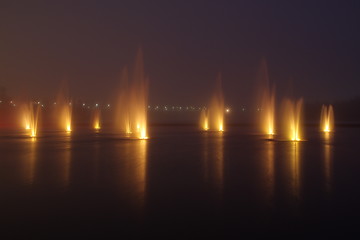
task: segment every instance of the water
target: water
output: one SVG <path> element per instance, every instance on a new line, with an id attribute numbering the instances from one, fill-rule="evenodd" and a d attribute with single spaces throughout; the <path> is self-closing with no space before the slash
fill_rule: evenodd
<path id="1" fill-rule="evenodd" d="M 167 238 L 182 237 L 239 236 L 262 236 L 283 235 L 293 237 L 323 237 L 355 231 L 358 223 L 360 191 L 357 185 L 360 181 L 360 155 L 357 147 L 360 128 L 337 128 L 335 133 L 328 138 L 315 127 L 307 129 L 305 142 L 286 142 L 266 141 L 263 136 L 253 134 L 253 130 L 243 127 L 227 127 L 227 132 L 200 132 L 196 127 L 154 126 L 149 128 L 151 138 L 147 140 L 125 140 L 112 133 L 99 133 L 89 130 L 76 130 L 70 134 L 59 132 L 44 132 L 35 140 L 19 133 L 2 131 L 0 139 L 0 187 L 1 237 L 25 237 L 38 236 L 59 237 L 75 236 L 80 237 L 99 237 L 120 236 L 147 237 L 154 236 Z"/>

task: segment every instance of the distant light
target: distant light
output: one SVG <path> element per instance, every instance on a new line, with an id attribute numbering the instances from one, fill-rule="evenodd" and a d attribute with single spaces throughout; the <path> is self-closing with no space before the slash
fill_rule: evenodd
<path id="1" fill-rule="evenodd" d="M 54 102 L 54 106 L 55 105 L 58 103 Z"/>
<path id="2" fill-rule="evenodd" d="M 95 106 L 98 107 L 98 104 L 96 102 Z"/>
<path id="3" fill-rule="evenodd" d="M 41 106 L 42 107 L 44 107 L 43 103 Z"/>
<path id="4" fill-rule="evenodd" d="M 110 104 L 107 104 L 107 107 L 110 107 Z"/>
<path id="5" fill-rule="evenodd" d="M 38 100 L 37 104 L 40 105 L 40 102 Z"/>
<path id="6" fill-rule="evenodd" d="M 230 113 L 231 109 L 230 111 L 230 108 L 226 108 L 225 112 L 226 110 L 226 113 Z"/>
<path id="7" fill-rule="evenodd" d="M 85 106 L 85 103 L 83 103 L 82 106 Z"/>

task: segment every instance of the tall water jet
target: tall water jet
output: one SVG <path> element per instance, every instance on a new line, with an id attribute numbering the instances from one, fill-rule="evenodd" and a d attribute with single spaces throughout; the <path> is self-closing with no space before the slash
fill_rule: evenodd
<path id="1" fill-rule="evenodd" d="M 139 139 L 148 139 L 147 130 L 147 117 L 148 95 L 148 81 L 144 76 L 143 57 L 141 49 L 139 49 L 137 55 L 133 72 L 130 82 L 129 79 L 127 68 L 124 68 L 121 80 L 120 92 L 119 96 L 117 114 L 117 125 L 121 132 L 123 132 L 132 137 Z"/>
<path id="2" fill-rule="evenodd" d="M 101 110 L 97 107 L 96 107 L 93 112 L 92 115 L 92 125 L 95 130 L 100 130 L 101 126 L 101 122 L 100 124 L 101 118 Z"/>
<path id="3" fill-rule="evenodd" d="M 284 123 L 286 127 L 286 131 L 287 139 L 293 141 L 300 141 L 302 140 L 301 131 L 301 119 L 303 100 L 302 98 L 296 101 L 297 102 L 287 99 L 284 102 L 283 114 L 284 116 Z"/>
<path id="4" fill-rule="evenodd" d="M 322 104 L 321 117 L 320 121 L 321 131 L 326 132 L 330 132 L 334 131 L 334 114 L 332 105 L 327 106 Z"/>
<path id="5" fill-rule="evenodd" d="M 37 135 L 38 125 L 38 121 L 40 109 L 40 106 L 38 105 L 37 104 L 35 108 L 32 102 L 30 102 L 30 103 L 22 105 L 21 109 L 22 113 L 23 116 L 22 116 L 24 128 L 29 132 L 30 137 L 36 137 Z"/>
<path id="6" fill-rule="evenodd" d="M 221 74 L 219 74 L 217 78 L 215 92 L 210 102 L 210 104 L 208 110 L 201 113 L 200 121 L 202 122 L 202 129 L 207 130 L 221 131 L 220 132 L 224 131 L 224 113 L 225 115 L 224 99 L 223 95 L 222 86 Z"/>
<path id="7" fill-rule="evenodd" d="M 209 130 L 209 124 L 208 113 L 207 109 L 203 108 L 201 111 L 200 121 L 200 125 L 202 129 L 202 130 L 206 131 Z"/>
<path id="8" fill-rule="evenodd" d="M 57 98 L 56 107 L 56 117 L 58 120 L 60 129 L 61 129 L 67 132 L 71 132 L 72 130 L 72 104 L 68 96 L 67 90 L 64 86 L 61 91 L 59 93 Z"/>
<path id="9" fill-rule="evenodd" d="M 258 97 L 260 113 L 259 118 L 260 125 L 263 133 L 272 137 L 275 133 L 275 87 L 270 87 L 269 77 L 268 73 L 267 64 L 264 58 L 261 62 L 260 70 L 258 75 L 259 81 L 259 97 Z"/>

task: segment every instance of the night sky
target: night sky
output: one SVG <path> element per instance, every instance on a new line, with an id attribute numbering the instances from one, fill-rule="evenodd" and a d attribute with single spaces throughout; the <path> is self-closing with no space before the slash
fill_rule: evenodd
<path id="1" fill-rule="evenodd" d="M 279 94 L 284 95 L 291 84 L 296 96 L 304 96 L 305 100 L 330 102 L 352 98 L 360 95 L 360 70 L 359 66 L 360 40 L 360 1 L 333 1 L 329 0 L 295 1 L 138 1 L 4 1 L 0 2 L 0 86 L 5 86 L 10 96 L 19 96 L 25 94 L 36 97 L 49 98 L 55 96 L 63 80 L 67 81 L 73 98 L 95 101 L 108 101 L 119 84 L 119 78 L 122 68 L 127 64 L 132 64 L 138 47 L 143 47 L 145 71 L 150 80 L 150 104 L 206 104 L 214 85 L 218 72 L 222 73 L 225 99 L 231 105 L 251 103 L 255 90 L 255 79 L 262 57 L 266 58 L 269 68 L 270 80 L 276 84 Z"/>

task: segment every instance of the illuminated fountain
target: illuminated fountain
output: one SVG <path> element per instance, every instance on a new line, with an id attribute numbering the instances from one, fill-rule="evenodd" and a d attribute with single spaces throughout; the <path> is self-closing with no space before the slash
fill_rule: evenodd
<path id="1" fill-rule="evenodd" d="M 293 141 L 301 141 L 301 117 L 303 101 L 302 98 L 295 102 L 288 99 L 284 101 L 284 113 L 283 111 L 284 119 L 284 123 L 286 127 L 286 131 L 287 139 Z"/>
<path id="2" fill-rule="evenodd" d="M 101 126 L 100 122 L 101 120 L 101 112 L 99 108 L 95 108 L 94 112 L 93 110 L 92 121 L 92 125 L 95 130 L 100 130 Z"/>
<path id="3" fill-rule="evenodd" d="M 70 132 L 72 131 L 72 104 L 70 101 L 66 90 L 63 87 L 63 91 L 60 91 L 60 92 L 57 99 L 56 106 L 56 117 L 58 120 L 60 129 L 61 129 L 69 133 Z"/>
<path id="4" fill-rule="evenodd" d="M 148 139 L 147 130 L 147 117 L 148 95 L 148 80 L 144 77 L 143 60 L 142 52 L 140 49 L 137 54 L 136 60 L 132 77 L 130 82 L 129 79 L 127 68 L 124 68 L 121 80 L 120 91 L 118 103 L 117 114 L 117 127 L 121 133 L 125 133 L 129 137 L 140 139 Z"/>
<path id="5" fill-rule="evenodd" d="M 221 74 L 219 74 L 217 80 L 216 89 L 214 94 L 211 100 L 210 105 L 208 110 L 203 110 L 201 113 L 200 122 L 201 120 L 201 128 L 206 131 L 209 130 L 220 131 L 220 132 L 224 131 L 224 113 L 225 115 L 224 99 L 222 89 Z"/>
<path id="6" fill-rule="evenodd" d="M 24 104 L 21 109 L 22 114 L 23 124 L 24 128 L 29 132 L 30 137 L 36 137 L 37 135 L 38 125 L 38 121 L 40 109 L 40 106 L 38 105 L 37 104 L 35 108 L 32 102 L 28 104 Z"/>
<path id="7" fill-rule="evenodd" d="M 201 112 L 200 120 L 200 124 L 201 128 L 205 131 L 209 130 L 209 123 L 208 116 L 208 112 L 204 107 Z"/>
<path id="8" fill-rule="evenodd" d="M 321 114 L 321 118 L 320 123 L 321 127 L 321 131 L 326 132 L 326 133 L 334 131 L 334 116 L 332 104 L 328 106 L 324 105 L 322 107 Z"/>
<path id="9" fill-rule="evenodd" d="M 260 89 L 259 96 L 260 112 L 259 119 L 262 131 L 265 134 L 272 138 L 275 133 L 275 88 L 270 86 L 267 65 L 265 59 L 261 63 L 259 75 L 259 83 Z"/>

